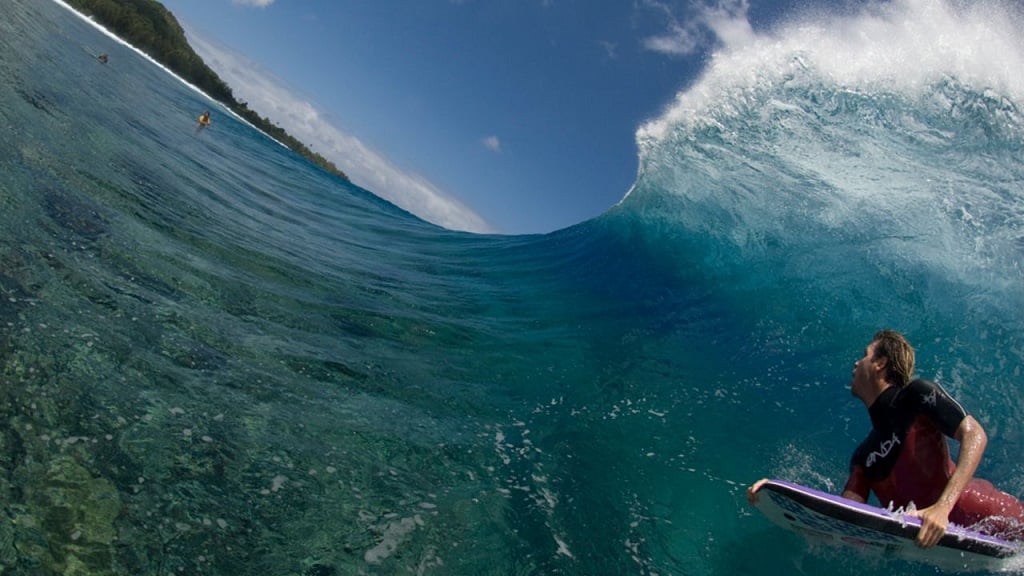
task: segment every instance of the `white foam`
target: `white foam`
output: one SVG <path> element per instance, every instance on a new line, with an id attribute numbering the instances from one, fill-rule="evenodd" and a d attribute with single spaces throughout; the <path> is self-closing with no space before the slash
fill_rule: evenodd
<path id="1" fill-rule="evenodd" d="M 553 538 L 558 546 L 556 553 L 565 556 L 569 558 L 574 558 L 566 543 L 557 535 L 552 534 Z"/>
<path id="2" fill-rule="evenodd" d="M 364 553 L 364 560 L 369 563 L 374 564 L 380 563 L 384 559 L 392 555 L 398 548 L 400 544 L 406 540 L 409 534 L 415 530 L 417 526 L 422 526 L 424 521 L 418 516 L 414 516 L 401 519 L 397 521 L 389 523 L 385 529 L 378 544 Z"/>
<path id="3" fill-rule="evenodd" d="M 987 1 L 956 8 L 946 0 L 896 0 L 892 3 L 867 5 L 855 15 L 807 15 L 774 31 L 723 37 L 724 47 L 715 53 L 700 80 L 679 95 L 662 116 L 640 127 L 636 133 L 639 144 L 663 139 L 673 127 L 699 119 L 710 122 L 707 112 L 711 107 L 726 108 L 730 105 L 730 95 L 769 86 L 809 71 L 818 79 L 852 91 L 879 89 L 916 94 L 938 80 L 950 77 L 979 89 L 990 89 L 1017 101 L 1024 100 L 1024 76 L 1019 72 L 1024 65 L 1024 37 L 1018 33 L 1023 19 L 1019 9 L 1006 2 Z"/>

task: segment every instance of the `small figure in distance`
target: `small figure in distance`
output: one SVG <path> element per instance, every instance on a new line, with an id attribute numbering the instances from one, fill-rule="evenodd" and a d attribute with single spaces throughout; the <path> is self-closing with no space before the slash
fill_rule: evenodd
<path id="1" fill-rule="evenodd" d="M 104 64 L 108 63 L 109 59 L 108 55 L 106 53 L 102 53 L 97 56 L 98 61 Z"/>
<path id="2" fill-rule="evenodd" d="M 196 131 L 196 133 L 207 127 L 211 124 L 210 116 L 210 112 L 208 110 L 198 117 L 198 125 Z"/>

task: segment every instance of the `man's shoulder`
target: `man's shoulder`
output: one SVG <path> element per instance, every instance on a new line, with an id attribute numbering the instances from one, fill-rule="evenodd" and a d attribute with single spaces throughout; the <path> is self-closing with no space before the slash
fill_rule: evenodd
<path id="1" fill-rule="evenodd" d="M 906 391 L 919 396 L 932 396 L 938 394 L 944 394 L 948 395 L 941 385 L 933 381 L 925 379 L 919 378 L 911 381 L 905 388 Z"/>
<path id="2" fill-rule="evenodd" d="M 897 396 L 893 398 L 891 406 L 901 412 L 908 411 L 918 413 L 931 407 L 935 407 L 943 398 L 948 396 L 938 384 L 932 381 L 923 379 L 915 379 L 900 389 Z"/>
<path id="3" fill-rule="evenodd" d="M 910 383 L 906 388 L 908 399 L 918 406 L 918 410 L 922 410 L 937 417 L 942 420 L 948 421 L 948 426 L 954 428 L 969 413 L 939 384 L 930 380 L 918 379 Z"/>

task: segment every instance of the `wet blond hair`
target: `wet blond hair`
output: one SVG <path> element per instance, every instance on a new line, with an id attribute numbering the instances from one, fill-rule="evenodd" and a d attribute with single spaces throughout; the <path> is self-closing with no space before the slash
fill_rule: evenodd
<path id="1" fill-rule="evenodd" d="M 887 358 L 886 369 L 886 378 L 890 383 L 900 386 L 905 386 L 911 381 L 915 363 L 915 351 L 904 336 L 893 330 L 879 330 L 874 336 L 873 342 L 875 343 L 874 353 L 876 358 Z"/>

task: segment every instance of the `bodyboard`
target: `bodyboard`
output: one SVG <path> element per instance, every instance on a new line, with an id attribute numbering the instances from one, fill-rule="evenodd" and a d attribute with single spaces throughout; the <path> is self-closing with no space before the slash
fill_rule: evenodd
<path id="1" fill-rule="evenodd" d="M 1006 568 L 1007 560 L 1021 550 L 1018 544 L 951 524 L 938 544 L 928 549 L 919 548 L 914 541 L 921 524 L 920 520 L 900 513 L 860 503 L 786 481 L 770 480 L 759 489 L 757 508 L 770 520 L 781 527 L 804 535 L 812 540 L 850 546 L 879 553 L 883 556 L 892 557 L 928 564 L 947 571 L 965 572 L 984 571 L 998 571 Z"/>

